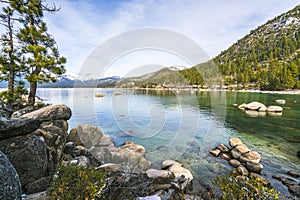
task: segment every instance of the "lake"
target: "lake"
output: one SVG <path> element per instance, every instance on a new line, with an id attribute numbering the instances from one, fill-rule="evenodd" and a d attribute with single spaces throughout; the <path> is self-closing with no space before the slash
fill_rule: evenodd
<path id="1" fill-rule="evenodd" d="M 68 105 L 73 110 L 73 115 L 69 122 L 69 129 L 82 124 L 97 125 L 103 133 L 111 136 L 117 145 L 121 145 L 128 139 L 144 146 L 147 150 L 146 157 L 152 162 L 154 167 L 159 167 L 162 160 L 174 159 L 183 163 L 186 168 L 190 170 L 194 176 L 194 191 L 206 184 L 211 184 L 211 180 L 217 175 L 229 173 L 232 169 L 225 161 L 219 158 L 215 158 L 208 154 L 209 149 L 222 142 L 228 144 L 229 137 L 239 137 L 248 147 L 261 153 L 264 167 L 263 174 L 270 180 L 272 185 L 283 193 L 288 193 L 286 186 L 271 178 L 272 174 L 282 173 L 292 169 L 300 172 L 300 160 L 295 153 L 300 150 L 300 95 L 286 94 L 274 94 L 239 92 L 174 91 L 150 90 L 118 90 L 122 95 L 113 95 L 114 89 L 38 89 L 37 95 L 47 99 L 46 103 L 60 103 Z M 254 113 L 246 113 L 234 107 L 234 103 L 240 104 L 258 100 L 266 105 L 276 105 L 275 99 L 286 99 L 282 115 L 258 115 Z M 95 93 L 102 93 L 106 95 L 102 98 L 94 98 Z"/>

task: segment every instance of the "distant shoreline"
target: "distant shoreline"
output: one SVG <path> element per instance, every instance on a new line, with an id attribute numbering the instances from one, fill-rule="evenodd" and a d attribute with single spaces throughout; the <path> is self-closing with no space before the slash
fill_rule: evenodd
<path id="1" fill-rule="evenodd" d="M 163 90 L 170 91 L 189 91 L 193 92 L 202 91 L 215 91 L 234 92 L 241 92 L 256 93 L 275 94 L 292 94 L 299 95 L 300 93 L 300 89 L 284 90 L 273 91 L 267 90 L 237 90 L 219 89 L 198 89 L 174 88 L 114 88 L 117 89 L 136 90 L 144 90 L 161 91 L 165 91 Z"/>
<path id="2" fill-rule="evenodd" d="M 237 90 L 217 89 L 199 89 L 173 88 L 106 88 L 86 87 L 60 87 L 62 88 L 54 87 L 39 87 L 38 89 L 82 89 L 84 88 L 89 89 L 116 89 L 135 90 L 143 90 L 162 91 L 164 90 L 169 91 L 189 91 L 193 92 L 202 91 L 216 91 L 235 92 L 241 92 L 256 93 L 275 94 L 287 94 L 300 95 L 300 89 L 284 90 L 275 91 L 265 90 L 267 91 L 261 90 Z M 6 88 L 0 88 L 0 92 L 6 90 Z"/>

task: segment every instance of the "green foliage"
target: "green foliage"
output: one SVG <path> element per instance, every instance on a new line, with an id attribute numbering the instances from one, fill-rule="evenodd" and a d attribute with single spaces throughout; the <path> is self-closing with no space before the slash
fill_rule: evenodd
<path id="1" fill-rule="evenodd" d="M 18 85 L 15 87 L 13 92 L 9 91 L 2 91 L 0 94 L 0 100 L 5 104 L 9 106 L 11 106 L 12 109 L 15 110 L 21 109 L 24 105 L 25 101 L 24 100 L 24 95 L 27 95 L 28 93 L 27 88 L 26 90 L 24 82 L 18 82 Z"/>
<path id="2" fill-rule="evenodd" d="M 220 188 L 223 194 L 221 198 L 221 199 L 226 200 L 237 200 L 241 199 L 258 200 L 278 200 L 279 198 L 280 193 L 275 190 L 275 189 L 268 186 L 264 181 L 259 178 L 251 176 L 251 174 L 249 178 L 248 177 L 242 178 L 244 177 L 236 177 L 233 175 L 222 175 L 224 176 L 219 176 L 212 182 Z"/>
<path id="3" fill-rule="evenodd" d="M 99 197 L 101 192 L 106 185 L 106 181 L 105 180 L 106 176 L 105 172 L 89 167 L 80 167 L 72 164 L 65 166 L 60 166 L 58 172 L 56 176 L 52 182 L 49 188 L 49 193 L 53 199 L 62 200 L 76 199 L 77 200 L 87 200 L 94 199 L 97 197 Z"/>

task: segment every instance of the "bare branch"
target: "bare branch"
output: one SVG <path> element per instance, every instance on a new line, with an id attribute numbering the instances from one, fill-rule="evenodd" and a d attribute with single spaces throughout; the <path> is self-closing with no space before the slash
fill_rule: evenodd
<path id="1" fill-rule="evenodd" d="M 60 6 L 58 9 L 53 1 L 52 6 L 44 5 L 42 4 L 43 11 L 44 10 L 48 12 L 54 13 L 60 10 L 61 8 Z"/>

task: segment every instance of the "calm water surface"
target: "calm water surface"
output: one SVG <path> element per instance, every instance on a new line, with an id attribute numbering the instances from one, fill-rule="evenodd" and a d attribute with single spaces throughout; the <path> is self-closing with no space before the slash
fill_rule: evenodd
<path id="1" fill-rule="evenodd" d="M 113 95 L 114 89 L 39 89 L 38 96 L 48 99 L 48 103 L 63 103 L 72 108 L 73 116 L 69 122 L 70 128 L 82 124 L 89 124 L 99 126 L 104 134 L 110 135 L 118 146 L 129 139 L 144 146 L 147 150 L 147 158 L 151 160 L 154 167 L 159 167 L 162 160 L 175 159 L 183 163 L 185 167 L 191 170 L 195 178 L 194 189 L 206 183 L 211 184 L 210 180 L 219 174 L 224 174 L 229 172 L 233 169 L 223 160 L 208 155 L 208 150 L 221 142 L 227 144 L 230 137 L 240 137 L 246 145 L 262 154 L 264 167 L 263 174 L 267 176 L 273 185 L 283 193 L 287 193 L 287 188 L 271 178 L 272 174 L 281 173 L 291 169 L 300 171 L 300 160 L 295 153 L 300 150 L 300 95 L 250 93 L 238 92 L 220 92 L 216 95 L 209 92 L 198 92 L 192 93 L 188 91 L 145 91 L 119 90 L 122 94 L 118 96 Z M 232 104 L 248 103 L 252 101 L 259 101 L 267 105 L 276 105 L 275 99 L 284 99 L 288 102 L 284 105 L 283 115 L 258 115 L 254 113 L 246 113 L 235 108 Z M 97 91 L 105 94 L 105 98 L 95 98 L 94 95 Z M 205 181 L 196 181 L 201 179 Z"/>

